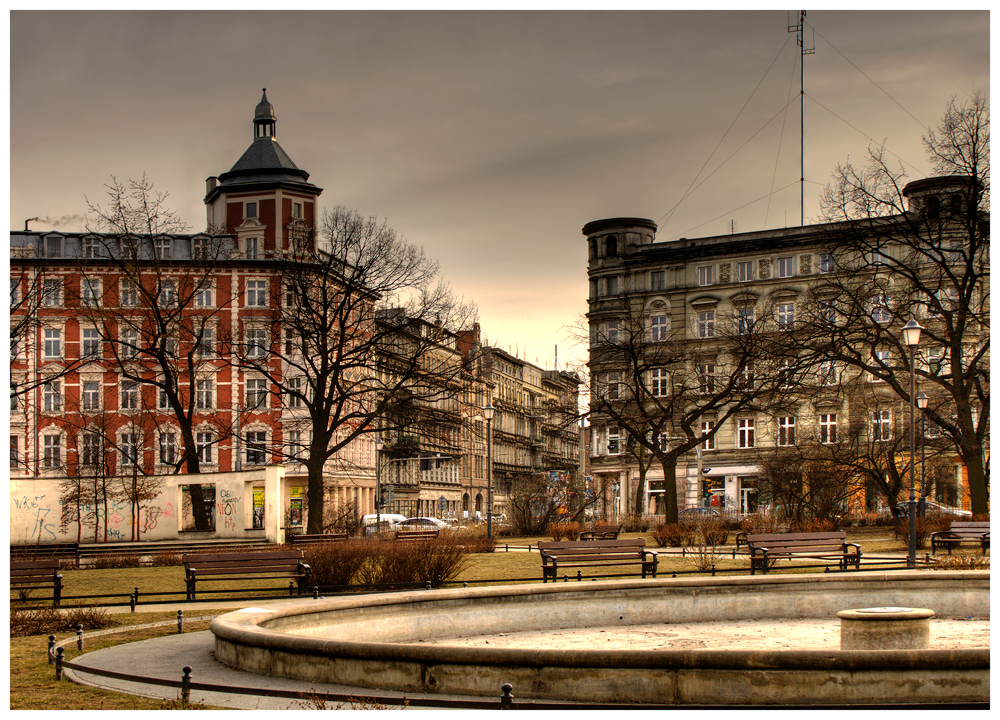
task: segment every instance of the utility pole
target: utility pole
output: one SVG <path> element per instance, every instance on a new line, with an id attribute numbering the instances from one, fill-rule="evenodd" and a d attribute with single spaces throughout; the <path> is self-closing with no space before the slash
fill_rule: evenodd
<path id="1" fill-rule="evenodd" d="M 815 45 L 809 49 L 804 47 L 804 30 L 806 11 L 804 10 L 799 13 L 797 24 L 788 26 L 788 32 L 797 32 L 797 45 L 800 49 L 800 226 L 804 226 L 804 96 L 804 56 L 815 53 Z"/>

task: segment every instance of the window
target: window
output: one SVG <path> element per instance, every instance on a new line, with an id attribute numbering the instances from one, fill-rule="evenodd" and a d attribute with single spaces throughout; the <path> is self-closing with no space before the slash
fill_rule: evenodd
<path id="1" fill-rule="evenodd" d="M 932 374 L 936 374 L 940 372 L 942 368 L 944 356 L 943 348 L 939 346 L 935 347 L 930 347 L 921 349 L 921 353 L 923 357 L 923 364 L 926 370 Z"/>
<path id="2" fill-rule="evenodd" d="M 620 373 L 617 371 L 607 372 L 606 381 L 606 400 L 618 400 L 620 397 Z"/>
<path id="3" fill-rule="evenodd" d="M 52 380 L 43 384 L 42 389 L 42 408 L 44 412 L 60 412 L 62 408 L 61 380 Z"/>
<path id="4" fill-rule="evenodd" d="M 120 410 L 137 410 L 139 407 L 139 387 L 137 381 L 127 379 L 123 379 L 120 384 Z"/>
<path id="5" fill-rule="evenodd" d="M 96 467 L 100 464 L 101 454 L 101 438 L 99 434 L 94 432 L 84 432 L 81 436 L 80 464 L 87 467 Z"/>
<path id="6" fill-rule="evenodd" d="M 81 304 L 85 307 L 98 307 L 100 303 L 101 289 L 101 284 L 99 279 L 93 278 L 81 278 Z"/>
<path id="7" fill-rule="evenodd" d="M 665 271 L 652 271 L 650 274 L 650 289 L 653 291 L 662 291 L 666 289 L 666 275 Z"/>
<path id="8" fill-rule="evenodd" d="M 608 235 L 605 240 L 605 257 L 613 257 L 618 255 L 618 243 L 616 235 Z"/>
<path id="9" fill-rule="evenodd" d="M 191 244 L 191 253 L 193 259 L 203 261 L 208 259 L 210 254 L 210 241 L 208 237 L 203 236 L 199 236 L 192 239 Z"/>
<path id="10" fill-rule="evenodd" d="M 737 440 L 738 448 L 743 449 L 755 448 L 755 419 L 740 419 L 738 422 L 738 435 Z"/>
<path id="11" fill-rule="evenodd" d="M 620 429 L 617 427 L 608 427 L 608 455 L 618 455 L 621 451 L 621 446 Z"/>
<path id="12" fill-rule="evenodd" d="M 15 468 L 19 466 L 20 462 L 19 443 L 19 439 L 17 435 L 10 435 L 10 467 Z"/>
<path id="13" fill-rule="evenodd" d="M 195 405 L 196 409 L 209 409 L 213 407 L 213 381 L 209 379 L 196 380 L 195 387 Z"/>
<path id="14" fill-rule="evenodd" d="M 286 307 L 295 307 L 298 303 L 298 295 L 296 285 L 289 283 L 284 286 L 284 302 Z"/>
<path id="15" fill-rule="evenodd" d="M 752 332 L 754 328 L 755 308 L 751 306 L 749 307 L 736 308 L 737 331 L 741 334 L 747 334 Z"/>
<path id="16" fill-rule="evenodd" d="M 157 409 L 165 411 L 171 408 L 170 407 L 169 396 L 165 388 L 159 387 L 161 388 L 157 388 Z"/>
<path id="17" fill-rule="evenodd" d="M 44 330 L 44 358 L 58 358 L 62 356 L 62 331 L 58 329 L 48 328 Z"/>
<path id="18" fill-rule="evenodd" d="M 296 335 L 291 331 L 286 329 L 285 334 L 284 352 L 287 357 L 299 353 L 301 345 L 296 343 Z"/>
<path id="19" fill-rule="evenodd" d="M 715 366 L 712 364 L 703 364 L 699 366 L 699 392 L 703 395 L 708 395 L 714 393 L 715 389 Z"/>
<path id="20" fill-rule="evenodd" d="M 610 344 L 618 344 L 619 340 L 619 321 L 615 320 L 611 320 L 607 322 L 606 331 L 607 342 Z"/>
<path id="21" fill-rule="evenodd" d="M 245 218 L 258 218 L 257 207 L 257 202 L 246 202 L 245 205 Z"/>
<path id="22" fill-rule="evenodd" d="M 829 385 L 836 384 L 837 380 L 837 365 L 835 360 L 828 359 L 821 362 L 818 367 L 817 375 L 820 385 Z"/>
<path id="23" fill-rule="evenodd" d="M 138 307 L 138 286 L 132 281 L 124 279 L 120 281 L 120 305 L 123 307 Z"/>
<path id="24" fill-rule="evenodd" d="M 139 243 L 138 238 L 131 236 L 126 236 L 119 239 L 120 252 L 122 256 L 127 259 L 134 260 L 138 259 L 139 253 Z"/>
<path id="25" fill-rule="evenodd" d="M 48 258 L 57 258 L 62 257 L 63 251 L 63 238 L 60 236 L 48 236 L 44 238 L 44 255 Z"/>
<path id="26" fill-rule="evenodd" d="M 837 414 L 819 414 L 819 428 L 820 442 L 824 444 L 832 444 L 837 442 Z"/>
<path id="27" fill-rule="evenodd" d="M 794 329 L 794 321 L 795 309 L 794 304 L 791 303 L 777 304 L 777 327 L 779 331 L 790 331 Z"/>
<path id="28" fill-rule="evenodd" d="M 246 286 L 246 306 L 251 307 L 267 307 L 267 280 L 248 280 Z"/>
<path id="29" fill-rule="evenodd" d="M 293 202 L 292 207 L 292 217 L 296 219 L 301 219 L 303 216 L 303 204 L 300 202 Z"/>
<path id="30" fill-rule="evenodd" d="M 746 391 L 753 391 L 755 382 L 754 373 L 754 364 L 752 361 L 748 361 L 740 368 L 738 377 L 737 388 Z"/>
<path id="31" fill-rule="evenodd" d="M 870 303 L 871 313 L 871 317 L 874 322 L 881 324 L 886 324 L 891 322 L 891 315 L 888 304 L 887 298 L 883 295 L 879 295 L 872 299 Z"/>
<path id="32" fill-rule="evenodd" d="M 212 357 L 214 347 L 213 340 L 213 328 L 203 327 L 196 338 L 195 345 L 195 353 L 197 357 L 201 358 Z"/>
<path id="33" fill-rule="evenodd" d="M 737 263 L 737 282 L 751 282 L 754 278 L 754 261 L 745 261 Z"/>
<path id="34" fill-rule="evenodd" d="M 833 272 L 835 268 L 835 259 L 833 253 L 823 253 L 820 255 L 819 272 L 824 274 Z"/>
<path id="35" fill-rule="evenodd" d="M 793 380 L 795 376 L 795 368 L 794 361 L 789 358 L 783 358 L 779 366 L 778 373 L 779 387 L 782 389 L 791 389 L 793 386 Z"/>
<path id="36" fill-rule="evenodd" d="M 195 436 L 196 450 L 199 463 L 204 464 L 213 464 L 213 454 L 212 450 L 214 441 L 214 435 L 210 432 L 198 432 Z"/>
<path id="37" fill-rule="evenodd" d="M 301 431 L 297 430 L 291 430 L 287 432 L 288 440 L 287 446 L 288 444 L 287 458 L 290 460 L 298 460 L 304 456 L 304 448 L 301 439 Z"/>
<path id="38" fill-rule="evenodd" d="M 891 413 L 889 409 L 876 409 L 872 414 L 871 437 L 872 441 L 879 442 L 889 441 L 891 438 Z"/>
<path id="39" fill-rule="evenodd" d="M 255 237 L 245 238 L 245 255 L 247 260 L 258 260 L 258 239 Z"/>
<path id="40" fill-rule="evenodd" d="M 161 432 L 159 436 L 159 463 L 163 465 L 174 465 L 176 462 L 176 435 L 172 432 Z"/>
<path id="41" fill-rule="evenodd" d="M 121 433 L 119 445 L 121 456 L 121 465 L 128 467 L 134 467 L 138 465 L 138 434 L 134 432 Z"/>
<path id="42" fill-rule="evenodd" d="M 268 343 L 267 336 L 267 330 L 263 328 L 247 328 L 245 331 L 245 338 L 246 356 L 249 358 L 261 358 L 266 355 Z"/>
<path id="43" fill-rule="evenodd" d="M 100 382 L 95 380 L 86 380 L 82 382 L 81 397 L 81 409 L 84 411 L 95 411 L 100 409 Z"/>
<path id="44" fill-rule="evenodd" d="M 62 305 L 63 283 L 62 279 L 45 279 L 42 283 L 42 305 L 45 307 L 58 307 Z"/>
<path id="45" fill-rule="evenodd" d="M 20 305 L 21 293 L 21 278 L 17 277 L 10 277 L 10 305 L 12 309 L 16 309 Z"/>
<path id="46" fill-rule="evenodd" d="M 245 434 L 246 442 L 246 463 L 249 465 L 263 465 L 266 461 L 266 431 L 250 431 Z"/>
<path id="47" fill-rule="evenodd" d="M 173 280 L 160 280 L 157 301 L 160 306 L 171 306 L 175 304 L 177 300 L 177 294 L 176 285 Z"/>
<path id="48" fill-rule="evenodd" d="M 62 449 L 61 436 L 57 434 L 48 434 L 43 436 L 43 467 L 47 469 L 58 468 L 62 466 Z"/>
<path id="49" fill-rule="evenodd" d="M 779 278 L 788 278 L 793 276 L 793 257 L 789 256 L 790 257 L 782 257 L 777 259 L 777 272 Z"/>
<path id="50" fill-rule="evenodd" d="M 100 243 L 97 237 L 90 236 L 82 239 L 81 246 L 82 257 L 85 259 L 91 259 L 100 257 Z"/>
<path id="51" fill-rule="evenodd" d="M 172 238 L 166 237 L 158 237 L 154 239 L 154 255 L 157 260 L 172 260 Z"/>
<path id="52" fill-rule="evenodd" d="M 818 305 L 818 315 L 821 324 L 829 327 L 836 326 L 837 322 L 837 308 L 835 299 L 834 300 L 820 301 Z"/>
<path id="53" fill-rule="evenodd" d="M 715 334 L 715 310 L 701 311 L 697 315 L 697 334 L 699 338 L 712 338 Z"/>
<path id="54" fill-rule="evenodd" d="M 873 359 L 873 366 L 878 373 L 885 373 L 891 371 L 891 351 L 887 350 L 875 350 L 872 355 Z M 883 382 L 885 378 L 881 375 L 871 371 L 867 376 L 870 382 Z"/>
<path id="55" fill-rule="evenodd" d="M 266 379 L 250 378 L 246 380 L 246 408 L 252 410 L 264 407 L 266 402 L 267 394 Z"/>
<path id="56" fill-rule="evenodd" d="M 287 407 L 292 408 L 299 408 L 303 407 L 303 400 L 302 396 L 304 384 L 302 377 L 295 377 L 288 380 L 289 391 L 287 394 Z"/>
<path id="57" fill-rule="evenodd" d="M 665 368 L 654 368 L 651 372 L 651 385 L 650 389 L 651 393 L 654 397 L 665 397 L 669 394 L 668 373 Z"/>
<path id="58" fill-rule="evenodd" d="M 195 293 L 195 306 L 202 308 L 213 307 L 214 284 L 211 280 L 205 279 L 200 282 Z"/>
<path id="59" fill-rule="evenodd" d="M 711 286 L 714 282 L 714 265 L 706 265 L 704 266 L 699 266 L 697 270 L 698 286 Z"/>
<path id="60" fill-rule="evenodd" d="M 651 318 L 651 342 L 665 342 L 667 339 L 667 315 L 656 315 Z"/>
<path id="61" fill-rule="evenodd" d="M 81 357 L 85 358 L 94 359 L 100 357 L 100 336 L 97 328 L 83 328 L 81 331 Z"/>
<path id="62" fill-rule="evenodd" d="M 619 289 L 618 276 L 606 278 L 606 288 L 607 290 L 606 295 L 618 295 Z"/>
<path id="63" fill-rule="evenodd" d="M 139 333 L 137 328 L 125 326 L 119 329 L 120 358 L 128 360 L 137 358 L 139 354 Z"/>
<path id="64" fill-rule="evenodd" d="M 709 450 L 716 450 L 715 438 L 714 434 L 706 438 L 702 444 L 702 450 L 708 451 Z M 700 426 L 701 430 L 701 435 L 704 436 L 712 432 L 716 423 L 713 421 L 703 421 Z"/>
<path id="65" fill-rule="evenodd" d="M 778 417 L 778 438 L 777 442 L 778 446 L 791 446 L 795 445 L 795 432 L 796 418 L 793 416 Z"/>

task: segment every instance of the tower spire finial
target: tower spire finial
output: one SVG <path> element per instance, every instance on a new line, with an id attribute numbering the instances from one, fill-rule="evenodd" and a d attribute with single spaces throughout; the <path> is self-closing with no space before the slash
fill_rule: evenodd
<path id="1" fill-rule="evenodd" d="M 266 88 L 262 88 L 262 97 L 255 110 L 254 123 L 254 138 L 275 138 L 276 134 L 275 130 L 276 120 L 274 113 L 273 107 L 266 98 Z"/>

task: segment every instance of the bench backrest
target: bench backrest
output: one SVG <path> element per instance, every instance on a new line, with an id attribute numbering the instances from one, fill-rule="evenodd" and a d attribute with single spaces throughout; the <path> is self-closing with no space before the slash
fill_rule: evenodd
<path id="1" fill-rule="evenodd" d="M 543 556 L 569 558 L 582 560 L 587 559 L 597 560 L 612 557 L 641 557 L 645 549 L 644 538 L 630 538 L 615 540 L 569 541 L 539 541 L 538 546 L 540 552 Z"/>
<path id="2" fill-rule="evenodd" d="M 959 535 L 964 535 L 972 537 L 978 537 L 989 532 L 989 521 L 952 521 L 950 527 L 950 532 Z"/>
<path id="3" fill-rule="evenodd" d="M 298 568 L 303 557 L 300 549 L 283 551 L 239 553 L 195 553 L 182 555 L 182 561 L 188 570 L 194 569 L 200 572 L 208 572 L 222 574 L 280 572 Z"/>
<path id="4" fill-rule="evenodd" d="M 395 534 L 396 539 L 410 540 L 423 539 L 431 539 L 439 537 L 439 529 L 433 528 L 428 528 L 408 529 L 398 528 Z"/>
<path id="5" fill-rule="evenodd" d="M 291 544 L 331 542 L 343 540 L 347 540 L 347 532 L 342 533 L 310 534 L 300 534 L 288 536 Z"/>
<path id="6" fill-rule="evenodd" d="M 58 575 L 59 565 L 59 560 L 38 560 L 36 561 L 11 561 L 10 566 L 10 581 L 12 586 L 20 586 L 32 584 L 52 583 Z"/>
<path id="7" fill-rule="evenodd" d="M 771 550 L 792 550 L 806 552 L 813 550 L 820 550 L 843 546 L 846 541 L 846 530 L 824 532 L 806 533 L 787 533 L 747 534 L 747 543 L 751 548 L 762 547 Z"/>

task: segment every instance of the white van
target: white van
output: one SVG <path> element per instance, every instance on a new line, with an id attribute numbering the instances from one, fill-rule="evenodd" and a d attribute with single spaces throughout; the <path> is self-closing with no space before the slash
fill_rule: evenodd
<path id="1" fill-rule="evenodd" d="M 380 530 L 395 530 L 399 524 L 407 519 L 404 515 L 388 513 L 383 513 L 379 515 L 373 514 L 367 514 L 361 517 L 362 535 L 366 536 L 372 535 L 376 533 L 376 522 L 380 523 Z"/>

